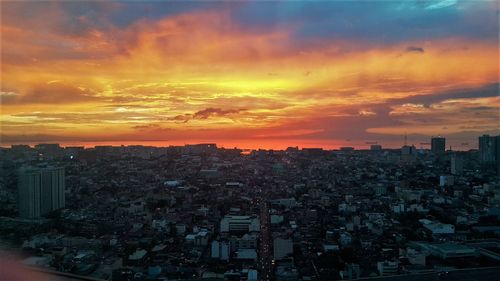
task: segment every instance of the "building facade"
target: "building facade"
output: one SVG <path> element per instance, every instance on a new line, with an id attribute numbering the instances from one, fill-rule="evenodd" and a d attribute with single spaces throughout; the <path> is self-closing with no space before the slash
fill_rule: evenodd
<path id="1" fill-rule="evenodd" d="M 49 167 L 39 168 L 29 167 L 31 168 L 23 168 L 19 171 L 18 178 L 18 196 L 19 216 L 22 218 L 38 218 L 50 212 L 65 207 L 65 177 L 64 168 Z"/>
<path id="2" fill-rule="evenodd" d="M 478 141 L 479 143 L 479 159 L 481 164 L 488 166 L 496 166 L 497 171 L 500 175 L 500 135 L 494 136 L 484 135 L 479 137 Z"/>
<path id="3" fill-rule="evenodd" d="M 431 150 L 434 154 L 439 155 L 444 153 L 445 151 L 446 143 L 446 139 L 443 137 L 432 137 L 431 140 Z"/>

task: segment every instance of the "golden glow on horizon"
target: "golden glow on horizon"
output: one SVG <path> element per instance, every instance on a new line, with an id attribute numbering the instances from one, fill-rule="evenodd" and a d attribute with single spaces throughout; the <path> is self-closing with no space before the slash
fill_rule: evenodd
<path id="1" fill-rule="evenodd" d="M 431 95 L 457 89 L 480 87 L 498 82 L 498 47 L 492 43 L 455 38 L 360 48 L 361 41 L 330 41 L 305 50 L 298 49 L 289 39 L 294 27 L 255 32 L 237 25 L 222 13 L 204 13 L 196 12 L 154 21 L 141 21 L 112 35 L 96 29 L 84 35 L 71 37 L 55 34 L 44 34 L 11 26 L 2 26 L 2 47 L 8 54 L 20 54 L 2 61 L 2 83 L 7 91 L 2 88 L 1 129 L 3 135 L 32 135 L 78 136 L 82 139 L 117 138 L 177 139 L 188 138 L 224 139 L 233 135 L 240 137 L 298 137 L 325 132 L 323 117 L 342 117 L 373 118 L 378 114 L 373 108 L 393 100 L 422 95 Z M 497 129 L 493 110 L 485 120 L 472 114 L 456 115 L 465 109 L 479 106 L 499 108 L 499 99 L 479 99 L 472 105 L 462 100 L 445 100 L 428 107 L 418 104 L 387 105 L 392 109 L 388 115 L 399 120 L 401 124 L 367 128 L 368 133 L 399 134 L 403 131 L 431 134 L 446 127 L 447 133 L 460 132 L 465 125 L 477 131 Z M 428 124 L 414 124 L 408 114 L 435 116 L 435 122 Z M 46 41 L 64 45 L 71 50 L 66 54 L 54 54 L 54 47 Z M 425 52 L 407 52 L 407 46 L 421 46 Z M 327 126 L 352 126 L 348 123 L 334 123 Z M 479 121 L 482 126 L 473 128 L 473 123 Z"/>

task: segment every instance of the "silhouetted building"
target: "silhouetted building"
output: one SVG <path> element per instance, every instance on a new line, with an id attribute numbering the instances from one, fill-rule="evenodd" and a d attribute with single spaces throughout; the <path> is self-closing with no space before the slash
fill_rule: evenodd
<path id="1" fill-rule="evenodd" d="M 405 145 L 401 148 L 401 160 L 405 162 L 410 162 L 415 160 L 416 158 L 416 149 L 414 145 L 411 146 Z"/>
<path id="2" fill-rule="evenodd" d="M 20 169 L 18 181 L 18 192 L 19 216 L 23 218 L 37 218 L 50 212 L 65 207 L 65 179 L 64 168 L 46 167 L 44 168 L 32 167 Z"/>
<path id="3" fill-rule="evenodd" d="M 497 147 L 498 146 L 496 142 L 500 139 L 500 136 L 492 137 L 488 135 L 484 135 L 479 137 L 479 159 L 481 163 L 486 164 L 492 163 L 495 162 L 496 155 L 495 151 Z"/>
<path id="4" fill-rule="evenodd" d="M 63 149 L 59 144 L 55 143 L 51 144 L 52 143 L 41 143 L 43 144 L 38 144 L 34 147 L 38 152 L 42 158 L 48 158 L 48 159 L 60 157 L 63 155 Z"/>
<path id="5" fill-rule="evenodd" d="M 432 137 L 431 140 L 431 150 L 434 154 L 439 155 L 444 153 L 445 152 L 446 140 L 444 137 Z"/>
<path id="6" fill-rule="evenodd" d="M 320 156 L 324 154 L 324 150 L 321 148 L 302 148 L 302 153 L 303 151 L 306 155 L 315 156 Z"/>
<path id="7" fill-rule="evenodd" d="M 461 155 L 454 153 L 451 157 L 451 173 L 454 175 L 458 175 L 462 174 L 463 170 L 463 159 Z"/>
<path id="8" fill-rule="evenodd" d="M 188 153 L 197 154 L 201 154 L 214 153 L 217 151 L 217 147 L 215 143 L 203 143 L 201 144 L 188 144 L 184 147 L 186 152 Z"/>

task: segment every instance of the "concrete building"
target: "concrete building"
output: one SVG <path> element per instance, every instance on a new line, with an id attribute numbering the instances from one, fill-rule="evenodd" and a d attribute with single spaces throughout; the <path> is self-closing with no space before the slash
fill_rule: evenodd
<path id="1" fill-rule="evenodd" d="M 417 153 L 416 150 L 415 146 L 413 144 L 412 146 L 404 145 L 401 149 L 401 160 L 404 162 L 410 162 L 415 161 Z"/>
<path id="2" fill-rule="evenodd" d="M 439 244 L 432 244 L 428 247 L 432 254 L 439 257 L 443 259 L 456 258 L 473 257 L 478 255 L 477 249 L 464 245 L 448 243 L 441 243 Z"/>
<path id="3" fill-rule="evenodd" d="M 245 232 L 260 231 L 260 221 L 257 217 L 253 216 L 239 216 L 227 215 L 220 221 L 220 232 Z"/>
<path id="4" fill-rule="evenodd" d="M 427 229 L 434 235 L 440 235 L 453 234 L 455 233 L 455 229 L 454 225 L 449 224 L 445 224 L 437 222 L 434 222 L 430 223 L 425 223 L 424 222 L 423 227 Z"/>
<path id="5" fill-rule="evenodd" d="M 221 242 L 214 240 L 211 244 L 211 258 L 216 259 L 227 261 L 229 260 L 230 252 L 230 245 L 228 242 L 224 242 L 226 241 Z"/>
<path id="6" fill-rule="evenodd" d="M 474 257 L 479 255 L 479 251 L 476 248 L 461 244 L 447 242 L 441 243 L 417 242 L 416 241 L 415 246 L 424 252 L 439 257 L 443 259 L 458 258 Z"/>
<path id="7" fill-rule="evenodd" d="M 220 245 L 220 259 L 225 261 L 229 261 L 230 253 L 230 244 L 227 242 L 222 242 Z"/>
<path id="8" fill-rule="evenodd" d="M 216 258 L 216 259 L 220 258 L 220 243 L 218 241 L 214 240 L 211 244 L 211 258 Z"/>
<path id="9" fill-rule="evenodd" d="M 377 268 L 381 276 L 395 275 L 398 274 L 399 266 L 398 262 L 394 261 L 385 261 L 381 262 L 378 262 L 377 264 Z"/>
<path id="10" fill-rule="evenodd" d="M 480 136 L 478 140 L 479 144 L 479 158 L 480 162 L 484 164 L 493 163 L 495 160 L 495 154 L 496 142 L 498 141 L 499 137 L 500 136 L 494 137 L 492 137 L 488 135 L 482 135 L 484 136 Z"/>
<path id="11" fill-rule="evenodd" d="M 450 170 L 451 168 L 451 173 L 454 175 L 461 175 L 463 171 L 463 157 L 455 153 L 451 157 L 450 163 L 451 165 Z"/>
<path id="12" fill-rule="evenodd" d="M 217 151 L 217 147 L 215 143 L 202 143 L 200 144 L 189 144 L 185 145 L 184 149 L 186 153 L 195 154 L 199 154 L 214 153 Z"/>
<path id="13" fill-rule="evenodd" d="M 340 275 L 343 280 L 352 280 L 360 278 L 361 272 L 360 267 L 358 264 L 350 263 L 346 265 L 346 270 L 339 272 Z"/>
<path id="14" fill-rule="evenodd" d="M 439 179 L 439 184 L 441 187 L 448 186 L 453 186 L 454 184 L 454 176 L 450 175 L 441 175 Z"/>
<path id="15" fill-rule="evenodd" d="M 18 196 L 19 216 L 23 218 L 37 218 L 57 209 L 64 208 L 65 204 L 65 175 L 64 168 L 48 167 L 41 168 L 33 167 L 19 169 L 18 177 Z"/>
<path id="16" fill-rule="evenodd" d="M 239 260 L 256 260 L 257 258 L 257 253 L 255 249 L 241 249 L 236 252 L 236 256 L 235 258 Z"/>
<path id="17" fill-rule="evenodd" d="M 374 194 L 377 196 L 381 196 L 387 194 L 387 188 L 386 186 L 381 184 L 377 184 L 377 185 L 373 187 Z"/>
<path id="18" fill-rule="evenodd" d="M 291 197 L 292 198 L 283 198 L 271 200 L 271 204 L 273 204 L 289 208 L 294 207 L 297 205 L 297 202 L 295 198 Z"/>
<path id="19" fill-rule="evenodd" d="M 38 144 L 33 148 L 38 151 L 40 158 L 51 159 L 63 156 L 63 150 L 58 143 L 42 143 L 42 144 Z"/>
<path id="20" fill-rule="evenodd" d="M 275 238 L 273 243 L 274 257 L 276 259 L 281 259 L 293 253 L 293 244 L 291 239 L 285 239 L 278 237 L 279 238 Z"/>
<path id="21" fill-rule="evenodd" d="M 257 270 L 253 269 L 249 269 L 251 270 L 248 270 L 247 279 L 249 281 L 257 281 L 258 279 L 258 274 Z"/>
<path id="22" fill-rule="evenodd" d="M 232 239 L 232 245 L 235 250 L 244 249 L 253 249 L 257 248 L 257 235 L 252 235 L 247 233 L 240 238 L 238 238 Z"/>
<path id="23" fill-rule="evenodd" d="M 446 139 L 443 137 L 432 137 L 431 140 L 431 151 L 436 155 L 440 155 L 444 153 L 445 151 L 446 143 Z"/>

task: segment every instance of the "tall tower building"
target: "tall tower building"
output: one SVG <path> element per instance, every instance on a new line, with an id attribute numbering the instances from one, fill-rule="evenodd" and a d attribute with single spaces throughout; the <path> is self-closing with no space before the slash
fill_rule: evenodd
<path id="1" fill-rule="evenodd" d="M 451 166 L 451 173 L 454 175 L 461 175 L 463 171 L 463 160 L 462 156 L 456 153 L 453 153 L 450 160 Z"/>
<path id="2" fill-rule="evenodd" d="M 446 140 L 444 137 L 432 137 L 431 140 L 431 150 L 434 154 L 439 155 L 444 153 L 445 152 Z"/>
<path id="3" fill-rule="evenodd" d="M 18 180 L 18 192 L 19 216 L 23 218 L 37 218 L 57 209 L 64 208 L 65 204 L 65 179 L 64 168 L 48 167 L 40 168 L 36 167 L 20 168 Z"/>
<path id="4" fill-rule="evenodd" d="M 41 216 L 41 208 L 40 204 L 41 200 L 41 177 L 39 171 L 32 169 L 20 169 L 18 177 L 18 202 L 19 216 L 23 218 L 37 218 Z"/>
<path id="5" fill-rule="evenodd" d="M 492 137 L 488 135 L 484 135 L 479 137 L 479 159 L 481 163 L 493 163 L 495 160 L 495 145 L 496 147 L 495 139 L 498 139 L 498 137 Z"/>

